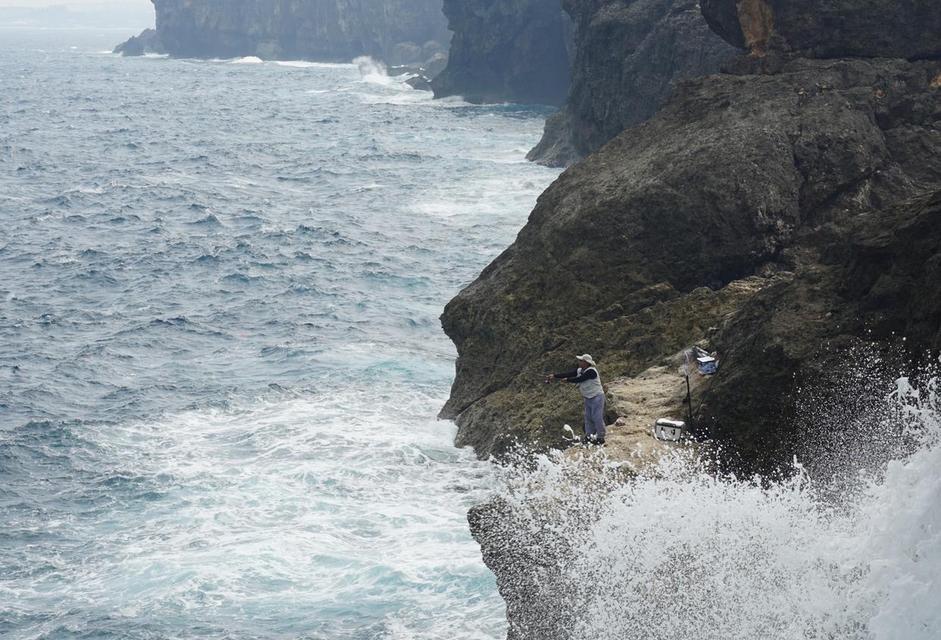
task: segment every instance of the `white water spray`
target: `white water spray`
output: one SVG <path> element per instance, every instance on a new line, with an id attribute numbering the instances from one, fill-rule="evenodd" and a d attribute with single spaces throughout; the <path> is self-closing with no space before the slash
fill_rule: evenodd
<path id="1" fill-rule="evenodd" d="M 912 452 L 856 477 L 860 486 L 840 503 L 796 462 L 791 479 L 773 485 L 718 477 L 677 458 L 668 460 L 642 477 L 622 483 L 600 458 L 576 461 L 558 455 L 542 458 L 535 469 L 507 471 L 502 497 L 512 513 L 512 527 L 528 531 L 499 532 L 514 539 L 540 541 L 539 555 L 555 566 L 525 585 L 508 583 L 531 602 L 546 601 L 546 609 L 566 608 L 559 637 L 610 640 L 807 640 L 934 640 L 941 636 L 941 458 L 941 410 L 936 379 L 917 391 L 903 378 L 886 401 L 892 405 L 897 436 L 918 441 Z M 535 606 L 534 619 L 550 616 Z"/>
<path id="2" fill-rule="evenodd" d="M 361 56 L 354 59 L 353 62 L 358 68 L 364 82 L 375 84 L 388 85 L 394 81 L 388 74 L 388 70 L 385 64 L 368 56 Z"/>

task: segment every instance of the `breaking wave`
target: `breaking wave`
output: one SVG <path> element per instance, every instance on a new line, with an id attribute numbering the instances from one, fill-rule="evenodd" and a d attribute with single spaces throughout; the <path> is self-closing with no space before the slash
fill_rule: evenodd
<path id="1" fill-rule="evenodd" d="M 23 33 L 0 40 L 0 71 L 14 116 L 1 133 L 0 189 L 6 199 L 0 248 L 0 635 L 4 640 L 97 639 L 496 639 L 506 632 L 502 601 L 467 529 L 466 509 L 490 493 L 489 469 L 469 452 L 453 448 L 454 426 L 435 420 L 453 378 L 453 351 L 436 318 L 446 301 L 509 243 L 555 172 L 535 165 L 498 163 L 538 139 L 544 114 L 529 109 L 507 114 L 489 107 L 441 108 L 428 102 L 395 104 L 396 98 L 420 93 L 401 83 L 363 82 L 357 66 L 103 57 L 98 34 L 81 51 L 68 47 L 83 35 Z M 37 43 L 50 53 L 36 57 Z"/>
<path id="2" fill-rule="evenodd" d="M 260 58 L 256 56 L 248 56 L 234 59 L 230 62 L 233 64 L 263 64 L 264 61 Z"/>
<path id="3" fill-rule="evenodd" d="M 654 640 L 803 640 L 810 639 L 871 640 L 933 640 L 941 629 L 941 474 L 941 399 L 937 377 L 916 388 L 904 377 L 882 401 L 892 419 L 881 426 L 887 443 L 894 439 L 906 453 L 873 467 L 861 458 L 855 472 L 856 490 L 834 493 L 827 477 L 813 477 L 796 459 L 789 479 L 776 483 L 720 476 L 678 454 L 636 478 L 625 482 L 618 467 L 598 457 L 576 460 L 560 453 L 542 458 L 533 469 L 505 471 L 500 501 L 504 513 L 487 524 L 498 529 L 485 534 L 540 541 L 538 555 L 549 569 L 533 577 L 519 574 L 503 586 L 536 602 L 563 603 L 564 615 L 536 608 L 532 616 L 518 614 L 524 625 L 538 626 L 551 619 L 559 637 Z M 505 521 L 516 531 L 498 531 Z M 847 468 L 838 482 L 844 487 Z"/>

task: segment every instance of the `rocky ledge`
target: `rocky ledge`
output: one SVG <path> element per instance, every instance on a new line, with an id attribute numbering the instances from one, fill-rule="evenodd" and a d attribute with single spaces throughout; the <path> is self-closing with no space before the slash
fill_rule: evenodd
<path id="1" fill-rule="evenodd" d="M 256 56 L 267 59 L 304 59 L 328 61 L 347 61 L 362 55 L 370 55 L 391 64 L 416 64 L 439 58 L 447 49 L 449 35 L 440 0 L 152 0 L 156 10 L 156 35 L 147 32 L 119 47 L 120 51 L 132 56 L 145 50 L 142 44 L 159 42 L 160 50 L 178 57 L 223 58 Z"/>
<path id="2" fill-rule="evenodd" d="M 458 348 L 457 379 L 442 415 L 458 421 L 458 444 L 473 445 L 482 457 L 502 450 L 515 438 L 538 447 L 557 445 L 560 425 L 579 422 L 578 400 L 540 383 L 543 373 L 569 363 L 576 352 L 593 352 L 608 379 L 636 379 L 695 342 L 721 352 L 724 370 L 695 400 L 696 422 L 737 451 L 742 467 L 765 470 L 788 458 L 792 391 L 830 366 L 829 357 L 850 345 L 870 343 L 879 349 L 903 338 L 914 353 L 941 346 L 941 62 L 888 59 L 790 60 L 769 66 L 766 59 L 741 60 L 737 72 L 685 82 L 658 115 L 631 129 L 564 174 L 543 194 L 517 241 L 448 306 L 441 321 Z"/>
<path id="3" fill-rule="evenodd" d="M 566 172 L 542 195 L 516 242 L 448 305 L 441 322 L 459 350 L 456 381 L 442 415 L 458 421 L 458 444 L 474 446 L 479 455 L 503 454 L 515 441 L 535 450 L 563 446 L 560 426 L 581 423 L 578 395 L 542 384 L 543 373 L 571 364 L 574 354 L 589 351 L 599 360 L 610 398 L 608 465 L 622 458 L 643 469 L 663 447 L 648 435 L 656 416 L 684 417 L 692 407 L 694 428 L 716 446 L 716 462 L 735 472 L 772 474 L 786 465 L 806 440 L 826 439 L 830 424 L 801 421 L 801 393 L 811 388 L 816 407 L 842 407 L 855 401 L 838 382 L 864 353 L 876 363 L 936 359 L 941 350 L 941 62 L 937 54 L 941 38 L 932 2 L 789 2 L 773 0 L 702 1 L 708 21 L 731 43 L 750 52 L 725 64 L 726 72 L 681 82 L 657 115 L 628 129 Z M 557 522 L 592 518 L 591 492 L 575 490 L 572 505 L 555 496 L 542 506 L 537 486 L 532 509 L 498 499 L 471 512 L 470 525 L 507 603 L 510 640 L 580 638 L 564 567 L 571 563 L 572 540 L 559 540 Z M 695 380 L 692 405 L 684 405 L 677 354 L 695 344 L 720 353 L 721 369 L 713 378 Z M 591 484 L 595 475 L 589 468 L 570 481 Z"/>

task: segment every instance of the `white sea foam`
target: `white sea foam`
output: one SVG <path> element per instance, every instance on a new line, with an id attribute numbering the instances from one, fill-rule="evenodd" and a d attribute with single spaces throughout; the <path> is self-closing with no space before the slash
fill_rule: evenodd
<path id="1" fill-rule="evenodd" d="M 275 61 L 276 65 L 285 67 L 305 69 L 310 68 L 333 69 L 350 69 L 355 67 L 356 65 L 349 63 L 332 63 L 316 62 L 300 60 L 295 60 L 291 61 Z"/>
<path id="2" fill-rule="evenodd" d="M 487 491 L 491 470 L 471 453 L 453 448 L 454 426 L 436 421 L 434 412 L 444 399 L 398 387 L 377 398 L 370 389 L 275 398 L 238 408 L 184 413 L 156 421 L 104 426 L 84 433 L 88 446 L 109 453 L 107 474 L 113 479 L 109 500 L 130 500 L 105 520 L 49 523 L 47 533 L 85 539 L 89 545 L 82 565 L 60 566 L 43 581 L 44 589 L 60 589 L 59 611 L 90 606 L 131 618 L 157 616 L 167 621 L 198 608 L 200 622 L 275 638 L 281 630 L 302 628 L 316 637 L 336 637 L 357 628 L 373 637 L 430 638 L 498 638 L 503 632 L 502 605 L 467 531 L 465 511 Z M 43 602 L 31 579 L 0 581 L 0 601 Z M 153 495 L 148 499 L 122 493 L 137 486 Z M 486 584 L 493 596 L 479 596 Z"/>
<path id="3" fill-rule="evenodd" d="M 467 529 L 465 509 L 485 497 L 489 469 L 452 445 L 453 426 L 434 420 L 453 374 L 453 352 L 436 319 L 444 302 L 511 241 L 553 171 L 535 166 L 500 167 L 478 159 L 534 144 L 543 126 L 537 113 L 496 119 L 432 108 L 365 107 L 354 92 L 385 97 L 414 92 L 400 84 L 363 83 L 357 67 L 304 72 L 275 65 L 233 66 L 226 61 L 169 60 L 117 87 L 100 72 L 101 57 L 87 56 L 77 65 L 31 63 L 32 53 L 18 57 L 28 77 L 10 77 L 12 90 L 62 113 L 69 123 L 16 153 L 30 172 L 8 196 L 21 213 L 7 222 L 3 289 L 16 292 L 5 359 L 3 412 L 16 414 L 0 428 L 0 516 L 6 542 L 0 546 L 0 635 L 15 640 L 73 634 L 130 638 L 499 638 L 505 634 L 502 601 Z M 88 118 L 57 87 L 74 73 L 83 93 L 125 105 Z M 15 119 L 10 137 L 20 139 L 43 117 Z M 46 345 L 47 331 L 66 331 L 71 339 Z M 467 219 L 448 215 L 447 199 L 458 201 Z M 413 204 L 437 202 L 430 215 L 415 215 Z M 122 143 L 138 145 L 134 153 L 111 153 Z M 261 401 L 252 400 L 267 387 L 280 389 Z M 252 70 L 250 82 L 239 82 L 237 69 Z M 73 192 L 79 186 L 105 189 L 102 194 Z M 40 319 L 28 301 L 45 300 Z M 122 238 L 102 245 L 102 231 Z M 340 359 L 347 380 L 334 377 Z M 49 423 L 31 423 L 32 416 L 49 416 Z"/>
<path id="4" fill-rule="evenodd" d="M 392 93 L 385 95 L 355 93 L 361 100 L 363 104 L 370 105 L 410 106 L 411 107 L 422 105 L 434 106 L 433 95 L 429 92 L 415 90 L 405 83 L 391 83 L 385 86 L 397 89 L 396 93 Z"/>
<path id="5" fill-rule="evenodd" d="M 403 85 L 409 88 L 404 82 L 408 76 L 389 76 L 387 67 L 384 63 L 368 56 L 356 57 L 353 62 L 359 69 L 363 82 L 387 86 L 398 85 Z"/>
<path id="6" fill-rule="evenodd" d="M 260 58 L 255 56 L 247 56 L 231 60 L 231 64 L 263 64 L 264 61 Z"/>
<path id="7" fill-rule="evenodd" d="M 697 472 L 678 459 L 668 460 L 648 475 L 627 484 L 607 482 L 594 498 L 568 479 L 584 474 L 561 457 L 544 458 L 535 473 L 508 476 L 505 495 L 525 522 L 542 523 L 537 514 L 550 504 L 567 506 L 566 515 L 555 517 L 556 538 L 573 547 L 555 552 L 571 559 L 544 589 L 557 588 L 560 582 L 570 589 L 574 637 L 607 640 L 727 640 L 837 638 L 844 640 L 936 640 L 941 634 L 941 448 L 938 444 L 941 410 L 935 382 L 919 395 L 900 379 L 898 391 L 888 398 L 907 419 L 907 428 L 922 442 L 915 452 L 859 478 L 864 486 L 847 504 L 822 499 L 816 483 L 797 465 L 792 479 L 770 486 Z"/>

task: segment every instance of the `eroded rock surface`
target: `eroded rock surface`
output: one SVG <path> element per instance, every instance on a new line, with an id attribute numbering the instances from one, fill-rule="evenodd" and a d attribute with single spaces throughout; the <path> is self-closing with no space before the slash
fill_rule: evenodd
<path id="1" fill-rule="evenodd" d="M 636 375 L 692 343 L 704 340 L 724 354 L 723 372 L 703 401 L 699 419 L 718 437 L 733 441 L 753 467 L 780 460 L 787 452 L 787 397 L 802 376 L 814 373 L 815 355 L 824 343 L 885 342 L 904 334 L 911 349 L 941 348 L 941 199 L 941 93 L 933 81 L 941 71 L 940 62 L 891 60 L 796 60 L 788 61 L 778 73 L 711 76 L 686 83 L 656 117 L 625 132 L 590 158 L 568 170 L 541 198 L 517 241 L 448 306 L 441 320 L 459 349 L 456 381 L 443 415 L 458 420 L 460 444 L 472 444 L 482 456 L 502 449 L 507 439 L 518 438 L 540 445 L 552 445 L 563 422 L 579 423 L 579 400 L 540 383 L 544 372 L 569 364 L 576 352 L 593 352 L 606 379 Z M 742 291 L 739 281 L 757 277 L 764 283 Z"/>
<path id="2" fill-rule="evenodd" d="M 454 32 L 448 67 L 432 82 L 437 97 L 459 95 L 472 102 L 511 102 L 558 105 L 564 101 L 569 87 L 569 54 L 566 43 L 570 25 L 557 0 L 444 0 L 444 11 L 449 20 L 449 27 Z"/>
<path id="3" fill-rule="evenodd" d="M 710 30 L 695 0 L 566 0 L 563 4 L 576 25 L 575 46 L 571 89 L 564 109 L 548 120 L 543 140 L 530 154 L 530 159 L 551 166 L 567 166 L 602 146 L 623 130 L 650 118 L 669 97 L 678 81 L 718 72 L 722 63 L 738 52 Z"/>

